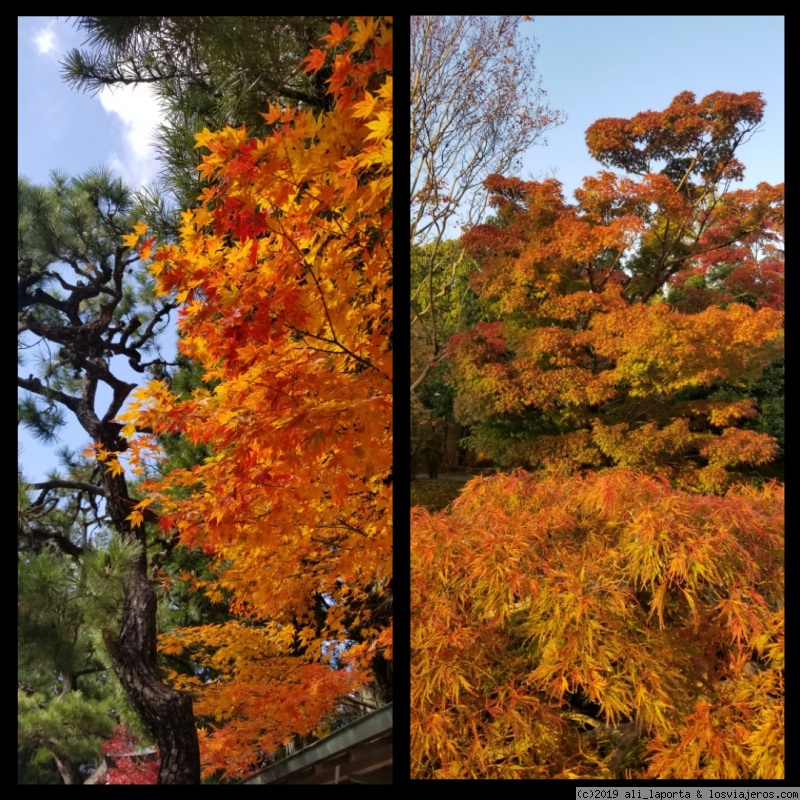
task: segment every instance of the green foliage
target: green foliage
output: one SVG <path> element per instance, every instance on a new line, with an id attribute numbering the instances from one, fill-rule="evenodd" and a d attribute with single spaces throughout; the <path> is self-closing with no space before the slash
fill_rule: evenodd
<path id="1" fill-rule="evenodd" d="M 462 440 L 462 445 L 477 453 L 484 453 L 490 456 L 497 465 L 504 468 L 513 467 L 525 462 L 528 442 L 542 436 L 554 436 L 560 433 L 558 426 L 546 416 L 533 409 L 526 409 L 523 413 L 498 415 L 472 428 L 469 435 Z"/>
<path id="2" fill-rule="evenodd" d="M 766 367 L 762 376 L 750 387 L 748 395 L 755 398 L 758 409 L 758 413 L 753 422 L 753 428 L 758 431 L 772 436 L 778 443 L 781 449 L 777 459 L 783 460 L 783 449 L 785 445 L 785 415 L 784 392 L 784 358 L 782 357 Z"/>
<path id="3" fill-rule="evenodd" d="M 76 759 L 97 750 L 97 742 L 121 719 L 129 729 L 143 735 L 143 724 L 131 710 L 134 702 L 140 714 L 173 690 L 137 694 L 139 684 L 129 680 L 123 693 L 119 654 L 122 631 L 134 629 L 144 633 L 156 621 L 147 615 L 146 538 L 131 528 L 128 518 L 133 504 L 125 481 L 107 466 L 122 470 L 117 455 L 129 447 L 114 420 L 134 386 L 111 371 L 120 356 L 138 373 L 165 370 L 158 339 L 174 306 L 169 297 L 156 297 L 149 273 L 139 268 L 139 258 L 122 240 L 135 222 L 130 190 L 106 171 L 99 169 L 73 179 L 54 172 L 46 188 L 19 178 L 18 273 L 18 344 L 36 373 L 20 377 L 19 422 L 52 442 L 69 409 L 92 441 L 115 456 L 107 465 L 63 447 L 55 452 L 54 468 L 45 480 L 32 484 L 20 476 L 18 493 L 19 601 L 18 628 L 20 659 L 18 669 L 21 691 L 37 700 L 26 707 L 26 725 L 20 729 L 20 748 L 26 753 L 50 754 L 64 783 L 82 782 Z M 64 735 L 84 740 L 83 751 L 49 734 L 50 719 L 67 713 L 71 720 L 82 707 L 85 721 L 64 726 Z M 138 677 L 142 683 L 157 683 L 147 657 L 135 643 L 125 654 L 127 668 L 141 668 Z M 189 715 L 188 735 L 196 735 Z M 162 729 L 173 724 L 172 719 L 164 719 Z"/>
<path id="4" fill-rule="evenodd" d="M 92 763 L 98 760 L 101 754 L 103 742 L 111 733 L 114 728 L 109 699 L 95 700 L 87 697 L 79 690 L 60 695 L 54 695 L 43 691 L 30 694 L 18 690 L 18 741 L 37 747 L 37 759 L 56 758 L 69 759 L 77 764 Z"/>
<path id="5" fill-rule="evenodd" d="M 474 260 L 466 254 L 462 245 L 456 240 L 445 240 L 441 242 L 414 246 L 411 251 L 411 299 L 412 321 L 417 317 L 430 319 L 432 305 L 436 305 L 435 322 L 443 341 L 456 332 L 482 319 L 482 310 L 477 297 L 470 289 L 469 278 L 476 267 Z M 436 268 L 430 267 L 435 260 Z"/>
<path id="6" fill-rule="evenodd" d="M 81 764 L 91 764 L 99 759 L 103 742 L 110 735 L 117 720 L 123 718 L 141 730 L 141 725 L 132 712 L 110 668 L 110 658 L 104 647 L 102 631 L 116 626 L 122 603 L 122 582 L 133 561 L 139 557 L 139 549 L 113 536 L 104 552 L 92 551 L 79 561 L 47 549 L 19 554 L 18 568 L 18 748 L 30 756 L 34 765 L 55 759 L 62 782 Z M 34 769 L 25 773 L 32 778 L 38 773 Z"/>
<path id="7" fill-rule="evenodd" d="M 113 533 L 103 551 L 92 549 L 88 550 L 81 561 L 81 580 L 79 586 L 81 597 L 88 601 L 89 610 L 84 618 L 91 623 L 107 624 L 108 616 L 118 612 L 122 604 L 124 584 L 126 579 L 142 555 L 142 545 L 138 542 L 124 539 Z"/>
<path id="8" fill-rule="evenodd" d="M 484 319 L 477 297 L 470 287 L 469 278 L 475 267 L 474 261 L 468 257 L 460 243 L 453 239 L 412 246 L 411 257 L 411 347 L 412 377 L 416 385 L 415 390 L 425 406 L 441 417 L 448 418 L 452 415 L 452 394 L 442 387 L 444 374 L 441 361 L 446 354 L 445 344 L 450 336 Z"/>
<path id="9" fill-rule="evenodd" d="M 62 781 L 57 768 L 50 754 L 45 751 L 41 751 L 30 745 L 18 745 L 18 785 L 30 784 L 43 785 L 61 785 Z"/>
<path id="10" fill-rule="evenodd" d="M 127 357 L 132 368 L 143 373 L 145 364 L 158 362 L 159 349 L 157 337 L 164 329 L 165 304 L 155 297 L 153 280 L 145 270 L 129 268 L 138 260 L 122 245 L 121 236 L 128 233 L 135 222 L 132 193 L 121 181 L 102 168 L 74 178 L 53 171 L 49 186 L 35 186 L 22 176 L 18 180 L 18 289 L 20 296 L 18 315 L 18 348 L 26 365 L 31 362 L 43 387 L 20 401 L 19 421 L 40 437 L 52 442 L 64 420 L 64 406 L 58 392 L 80 393 L 82 374 L 90 358 L 102 357 L 106 365 L 114 354 Z M 78 337 L 78 327 L 102 342 L 99 352 L 89 352 L 89 337 Z M 150 362 L 143 362 L 143 355 L 157 356 Z M 46 348 L 40 340 L 49 340 Z"/>
<path id="11" fill-rule="evenodd" d="M 18 404 L 18 423 L 29 430 L 33 436 L 46 444 L 52 444 L 58 440 L 57 431 L 66 424 L 66 417 L 62 409 L 54 403 L 48 403 L 44 401 L 38 401 L 34 398 L 29 396 L 22 399 Z"/>
<path id="12" fill-rule="evenodd" d="M 83 610 L 74 598 L 79 579 L 76 566 L 60 556 L 48 551 L 20 555 L 18 567 L 18 628 L 19 642 L 18 651 L 19 663 L 27 669 L 54 669 L 58 672 L 76 672 L 84 666 L 92 650 L 92 644 L 83 625 Z"/>
<path id="13" fill-rule="evenodd" d="M 470 288 L 469 277 L 476 266 L 456 240 L 446 240 L 412 247 L 411 260 L 411 346 L 412 378 L 415 382 L 412 398 L 411 433 L 411 451 L 418 459 L 429 446 L 427 428 L 433 420 L 438 420 L 442 430 L 445 422 L 453 420 L 455 391 L 447 379 L 448 368 L 444 360 L 448 351 L 443 345 L 450 336 L 482 319 L 482 313 L 477 297 Z"/>
<path id="14" fill-rule="evenodd" d="M 446 380 L 447 367 L 443 364 L 431 370 L 423 384 L 419 387 L 417 395 L 423 407 L 428 410 L 431 416 L 444 420 L 451 419 L 453 415 L 453 403 L 455 395 L 454 389 Z"/>

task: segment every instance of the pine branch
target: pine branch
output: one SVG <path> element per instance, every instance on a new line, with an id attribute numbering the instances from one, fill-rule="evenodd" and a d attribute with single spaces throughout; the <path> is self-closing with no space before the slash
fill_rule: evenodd
<path id="1" fill-rule="evenodd" d="M 57 479 L 43 482 L 28 484 L 31 488 L 43 490 L 33 505 L 41 505 L 48 490 L 61 488 L 89 492 L 104 496 L 106 491 L 101 487 L 93 484 L 80 481 L 76 481 Z"/>

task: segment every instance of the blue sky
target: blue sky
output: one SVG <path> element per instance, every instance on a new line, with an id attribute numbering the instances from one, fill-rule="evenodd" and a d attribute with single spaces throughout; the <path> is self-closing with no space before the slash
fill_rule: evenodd
<path id="1" fill-rule="evenodd" d="M 629 117 L 643 110 L 663 110 L 680 91 L 692 91 L 700 98 L 713 91 L 762 91 L 767 103 L 762 130 L 740 151 L 747 170 L 744 186 L 753 186 L 762 181 L 777 183 L 784 180 L 784 81 L 785 37 L 783 16 L 641 16 L 539 16 L 521 26 L 540 46 L 538 67 L 552 107 L 564 111 L 568 122 L 548 134 L 548 147 L 535 146 L 526 157 L 520 177 L 538 179 L 553 175 L 561 181 L 568 198 L 585 177 L 601 168 L 587 154 L 583 135 L 590 124 L 601 117 Z M 59 61 L 68 49 L 81 45 L 82 35 L 67 17 L 18 17 L 18 173 L 43 184 L 53 168 L 76 174 L 101 165 L 109 166 L 136 188 L 154 180 L 159 172 L 150 138 L 159 116 L 157 103 L 145 88 L 105 90 L 93 97 L 70 89 L 61 79 Z M 48 450 L 20 431 L 25 475 L 39 480 L 53 464 Z M 63 438 L 70 446 L 79 447 L 86 441 L 79 428 L 73 425 Z"/>
<path id="2" fill-rule="evenodd" d="M 95 96 L 70 89 L 61 77 L 59 62 L 67 51 L 82 44 L 82 34 L 68 17 L 32 17 L 18 17 L 18 172 L 38 183 L 47 182 L 50 170 L 59 169 L 74 175 L 105 164 L 134 186 L 138 187 L 156 179 L 158 168 L 151 142 L 151 131 L 158 121 L 158 105 L 147 87 L 128 87 L 103 90 Z"/>
<path id="3" fill-rule="evenodd" d="M 761 130 L 739 152 L 746 169 L 744 187 L 754 187 L 758 182 L 779 183 L 784 180 L 785 19 L 780 16 L 534 16 L 533 21 L 522 24 L 521 29 L 539 43 L 538 69 L 551 106 L 567 113 L 567 122 L 547 135 L 548 147 L 535 146 L 526 157 L 520 177 L 538 179 L 553 176 L 562 182 L 568 200 L 586 175 L 594 174 L 602 167 L 587 154 L 584 137 L 587 127 L 598 119 L 608 117 L 630 117 L 644 110 L 662 111 L 682 91 L 692 91 L 699 99 L 715 91 L 737 92 L 761 91 L 767 103 Z"/>
<path id="4" fill-rule="evenodd" d="M 158 165 L 152 145 L 152 132 L 159 119 L 158 104 L 148 89 L 129 87 L 103 91 L 94 96 L 73 90 L 61 79 L 59 62 L 67 50 L 82 45 L 82 33 L 75 28 L 73 20 L 65 17 L 31 17 L 18 17 L 18 173 L 37 183 L 46 184 L 53 169 L 75 175 L 103 165 L 110 167 L 133 187 L 140 187 L 157 179 Z M 20 458 L 24 475 L 30 480 L 42 480 L 56 465 L 52 447 L 41 444 L 24 431 L 19 430 Z M 82 450 L 89 438 L 67 411 L 70 423 L 62 432 L 59 443 Z M 142 377 L 130 370 L 119 373 L 127 380 L 137 380 Z M 26 375 L 33 370 L 25 364 L 20 371 Z"/>

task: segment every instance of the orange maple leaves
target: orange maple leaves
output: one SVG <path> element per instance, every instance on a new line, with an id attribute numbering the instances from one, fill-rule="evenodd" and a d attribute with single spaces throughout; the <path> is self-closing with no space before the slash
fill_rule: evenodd
<path id="1" fill-rule="evenodd" d="M 757 398 L 744 395 L 782 352 L 783 186 L 729 193 L 728 182 L 742 175 L 734 150 L 761 120 L 761 95 L 715 93 L 699 101 L 684 92 L 663 112 L 646 112 L 628 120 L 600 120 L 586 134 L 591 152 L 605 164 L 639 175 L 638 181 L 605 172 L 585 180 L 575 205 L 565 203 L 558 181 L 527 182 L 495 175 L 486 181 L 495 211 L 494 221 L 468 230 L 462 241 L 479 266 L 472 284 L 489 319 L 449 341 L 456 416 L 473 427 L 471 441 L 509 463 L 542 469 L 469 482 L 450 510 L 434 515 L 412 508 L 412 771 L 419 778 L 781 778 L 783 774 L 783 489 L 778 485 L 729 487 L 737 466 L 770 462 L 779 447 L 770 435 L 740 426 L 757 415 Z"/>
<path id="2" fill-rule="evenodd" d="M 213 447 L 213 456 L 191 470 L 178 469 L 145 487 L 184 545 L 201 547 L 219 560 L 218 588 L 231 593 L 233 609 L 244 619 L 271 621 L 259 632 L 285 655 L 284 668 L 298 652 L 291 632 L 302 629 L 308 665 L 285 673 L 299 709 L 316 678 L 314 713 L 283 713 L 288 698 L 273 706 L 280 671 L 262 686 L 265 708 L 230 703 L 231 691 L 252 699 L 260 675 L 254 648 L 224 645 L 223 641 L 242 643 L 245 630 L 236 622 L 217 632 L 201 629 L 191 636 L 213 657 L 224 649 L 236 663 L 223 681 L 227 689 L 197 686 L 204 711 L 222 721 L 226 706 L 238 710 L 205 744 L 206 772 L 222 768 L 229 774 L 241 768 L 252 748 L 272 747 L 293 733 L 313 728 L 338 695 L 366 677 L 361 669 L 335 673 L 317 664 L 323 644 L 344 643 L 353 624 L 368 634 L 356 650 L 365 666 L 378 649 L 391 657 L 391 633 L 372 628 L 352 610 L 368 593 L 387 592 L 391 571 L 391 381 L 392 129 L 391 25 L 389 18 L 356 18 L 351 26 L 338 24 L 304 63 L 308 72 L 331 60 L 333 110 L 315 116 L 313 111 L 271 106 L 263 116 L 274 126 L 272 135 L 260 140 L 249 138 L 244 128 L 198 134 L 198 146 L 209 150 L 199 171 L 212 181 L 199 208 L 184 212 L 179 244 L 159 247 L 151 261 L 159 292 L 175 292 L 180 303 L 181 352 L 204 365 L 206 383 L 188 398 L 177 398 L 164 383 L 154 382 L 137 392 L 134 405 L 119 418 L 161 434 L 180 434 Z M 314 617 L 321 596 L 329 607 L 322 626 Z M 223 742 L 237 741 L 241 751 L 236 759 Z M 133 458 L 142 464 L 141 443 Z"/>
<path id="3" fill-rule="evenodd" d="M 613 464 L 654 469 L 701 491 L 722 491 L 729 479 L 729 467 L 769 462 L 778 448 L 767 435 L 735 430 L 743 415 L 720 409 L 714 387 L 751 385 L 783 351 L 783 188 L 760 184 L 755 190 L 726 191 L 737 145 L 758 123 L 763 105 L 758 94 L 710 95 L 698 104 L 685 92 L 663 113 L 648 112 L 628 120 L 600 120 L 586 134 L 592 153 L 605 163 L 640 175 L 638 180 L 605 172 L 585 180 L 574 205 L 566 203 L 557 180 L 527 181 L 493 175 L 486 180 L 496 220 L 467 230 L 461 241 L 480 267 L 471 284 L 494 323 L 480 325 L 450 340 L 451 382 L 456 391 L 455 412 L 460 421 L 476 428 L 514 417 L 528 425 L 526 435 L 507 437 L 494 455 L 510 463 L 544 467 L 561 473 Z M 659 174 L 647 171 L 665 163 Z"/>

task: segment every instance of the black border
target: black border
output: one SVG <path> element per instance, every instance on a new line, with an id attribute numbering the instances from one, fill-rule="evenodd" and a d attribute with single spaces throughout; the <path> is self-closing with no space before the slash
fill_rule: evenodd
<path id="1" fill-rule="evenodd" d="M 411 209 L 398 199 L 397 188 L 401 188 L 404 198 L 410 183 L 410 162 L 405 160 L 408 152 L 410 101 L 408 44 L 410 40 L 410 16 L 394 17 L 393 32 L 394 60 L 393 68 L 394 108 L 394 174 L 393 211 L 396 237 L 393 259 L 393 375 L 393 523 L 394 669 L 394 749 L 393 782 L 399 785 L 409 782 L 410 770 L 410 450 L 410 240 L 405 238 Z"/>

